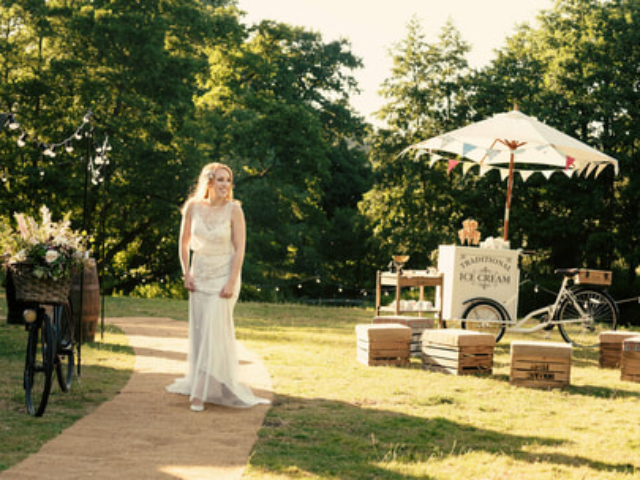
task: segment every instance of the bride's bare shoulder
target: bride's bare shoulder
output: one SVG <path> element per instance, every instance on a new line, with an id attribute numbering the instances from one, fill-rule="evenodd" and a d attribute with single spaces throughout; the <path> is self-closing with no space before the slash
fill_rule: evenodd
<path id="1" fill-rule="evenodd" d="M 183 209 L 183 214 L 186 215 L 191 215 L 195 209 L 199 208 L 203 204 L 201 200 L 194 199 L 190 199 L 192 200 L 187 201 Z"/>

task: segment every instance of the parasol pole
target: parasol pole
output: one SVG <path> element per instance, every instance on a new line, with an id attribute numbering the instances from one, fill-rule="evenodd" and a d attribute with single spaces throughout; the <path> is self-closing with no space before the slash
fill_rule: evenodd
<path id="1" fill-rule="evenodd" d="M 506 203 L 504 218 L 504 236 L 503 238 L 505 242 L 508 240 L 508 234 L 509 218 L 511 203 L 512 190 L 513 186 L 514 168 L 514 154 L 512 149 L 510 155 L 509 170 L 508 181 Z"/>
<path id="2" fill-rule="evenodd" d="M 510 155 L 509 170 L 507 192 L 504 220 L 504 234 L 503 238 L 505 242 L 508 241 L 508 235 L 509 217 L 511 205 L 511 201 L 514 178 L 515 162 L 515 158 L 514 151 L 525 144 L 526 142 L 511 141 L 505 140 L 497 140 L 507 146 L 510 150 Z"/>

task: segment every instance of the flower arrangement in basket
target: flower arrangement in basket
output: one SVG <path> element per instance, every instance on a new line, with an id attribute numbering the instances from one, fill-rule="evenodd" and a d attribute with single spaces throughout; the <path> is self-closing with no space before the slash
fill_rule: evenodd
<path id="1" fill-rule="evenodd" d="M 33 217 L 18 213 L 14 214 L 18 226 L 17 231 L 9 230 L 3 236 L 3 243 L 6 250 L 5 261 L 11 272 L 18 300 L 26 302 L 55 303 L 63 303 L 67 300 L 74 274 L 82 267 L 86 252 L 84 236 L 80 233 L 71 229 L 70 222 L 70 213 L 66 214 L 61 222 L 53 222 L 48 207 L 44 206 L 40 210 L 42 222 L 38 223 Z"/>

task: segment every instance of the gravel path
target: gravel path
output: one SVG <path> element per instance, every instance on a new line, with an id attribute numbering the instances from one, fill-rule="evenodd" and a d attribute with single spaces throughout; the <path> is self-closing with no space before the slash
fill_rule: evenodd
<path id="1" fill-rule="evenodd" d="M 258 406 L 248 409 L 237 409 L 208 405 L 203 413 L 190 412 L 188 397 L 167 393 L 163 388 L 185 372 L 187 341 L 187 323 L 164 318 L 113 318 L 106 321 L 123 329 L 135 351 L 136 359 L 132 377 L 119 395 L 107 402 L 44 445 L 39 452 L 0 474 L 1 479 L 35 479 L 50 478 L 81 479 L 237 479 L 241 477 L 269 406 Z M 267 371 L 255 355 L 241 348 L 240 357 L 241 378 L 260 396 L 272 399 L 271 381 Z"/>

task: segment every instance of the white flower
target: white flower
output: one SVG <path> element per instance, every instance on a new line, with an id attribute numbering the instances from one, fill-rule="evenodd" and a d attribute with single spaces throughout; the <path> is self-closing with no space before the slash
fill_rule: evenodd
<path id="1" fill-rule="evenodd" d="M 47 263 L 52 263 L 56 261 L 59 257 L 60 255 L 58 251 L 54 250 L 48 250 L 45 255 L 45 259 Z"/>
<path id="2" fill-rule="evenodd" d="M 35 276 L 41 278 L 67 278 L 78 267 L 82 264 L 82 258 L 84 254 L 84 238 L 82 234 L 71 229 L 70 213 L 66 214 L 61 222 L 54 222 L 48 207 L 44 206 L 40 209 L 42 220 L 41 225 L 33 217 L 18 213 L 15 216 L 19 228 L 14 234 L 16 253 L 11 255 L 10 262 L 30 262 L 33 266 L 32 272 Z"/>
<path id="3" fill-rule="evenodd" d="M 42 225 L 45 226 L 49 226 L 50 223 L 52 223 L 51 213 L 47 206 L 43 205 L 40 210 L 41 215 L 42 219 Z"/>
<path id="4" fill-rule="evenodd" d="M 19 230 L 23 238 L 26 239 L 29 237 L 29 231 L 23 214 L 15 213 L 14 216 L 17 222 Z"/>
<path id="5" fill-rule="evenodd" d="M 56 237 L 53 240 L 53 244 L 60 246 L 70 246 L 72 241 L 68 238 L 61 235 Z"/>

